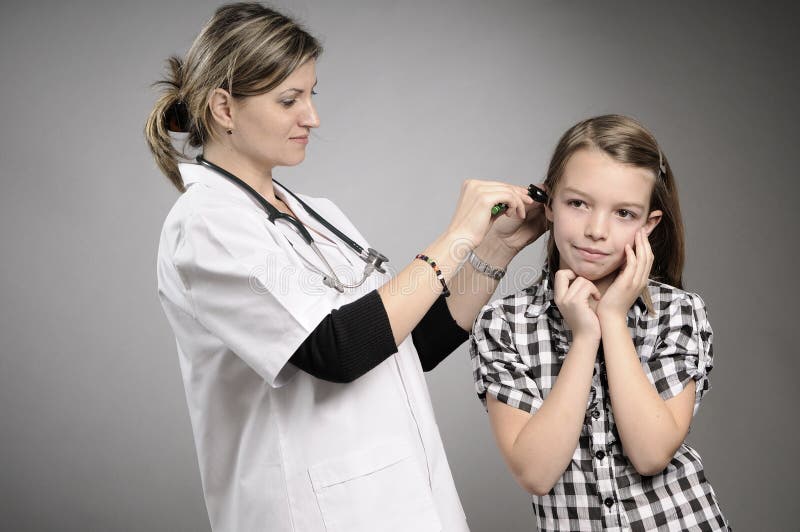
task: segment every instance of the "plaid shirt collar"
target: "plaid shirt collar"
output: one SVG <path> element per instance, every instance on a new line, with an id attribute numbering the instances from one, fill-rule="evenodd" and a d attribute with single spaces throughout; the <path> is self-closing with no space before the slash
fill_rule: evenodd
<path id="1" fill-rule="evenodd" d="M 555 272 L 550 272 L 549 263 L 545 262 L 538 281 L 530 288 L 532 301 L 527 307 L 525 311 L 525 317 L 537 317 L 546 311 L 551 318 L 561 319 L 562 316 L 554 300 L 554 278 Z M 648 311 L 645 302 L 641 294 L 634 300 L 633 310 L 636 317 Z"/>

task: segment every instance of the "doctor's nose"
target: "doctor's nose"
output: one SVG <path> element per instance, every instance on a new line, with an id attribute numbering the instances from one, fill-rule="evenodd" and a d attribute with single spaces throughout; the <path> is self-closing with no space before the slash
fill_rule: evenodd
<path id="1" fill-rule="evenodd" d="M 605 240 L 608 236 L 608 225 L 609 221 L 607 217 L 601 214 L 593 214 L 587 221 L 584 231 L 585 236 L 593 240 Z"/>
<path id="2" fill-rule="evenodd" d="M 320 124 L 319 117 L 315 106 L 313 103 L 309 103 L 303 114 L 300 118 L 300 126 L 308 128 L 318 128 Z"/>

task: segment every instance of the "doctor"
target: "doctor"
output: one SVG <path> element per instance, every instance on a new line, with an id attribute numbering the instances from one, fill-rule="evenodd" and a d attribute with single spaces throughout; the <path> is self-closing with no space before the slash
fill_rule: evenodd
<path id="1" fill-rule="evenodd" d="M 434 367 L 465 340 L 478 311 L 488 300 L 512 257 L 543 232 L 542 207 L 533 205 L 524 188 L 496 182 L 466 181 L 449 227 L 393 278 L 382 272 L 381 258 L 331 200 L 294 194 L 271 178 L 274 167 L 298 165 L 304 158 L 310 131 L 320 125 L 313 98 L 320 44 L 292 20 L 258 4 L 234 4 L 220 7 L 198 36 L 184 60 L 170 58 L 171 74 L 146 126 L 147 141 L 161 170 L 182 193 L 164 221 L 158 252 L 157 269 L 159 297 L 175 335 L 210 522 L 215 531 L 403 532 L 468 531 L 438 431 L 423 373 Z M 194 164 L 177 163 L 182 154 L 173 146 L 170 131 L 185 131 L 190 145 L 203 151 Z M 492 217 L 491 206 L 503 202 L 509 206 L 506 216 Z M 424 216 L 424 205 L 413 216 Z"/>

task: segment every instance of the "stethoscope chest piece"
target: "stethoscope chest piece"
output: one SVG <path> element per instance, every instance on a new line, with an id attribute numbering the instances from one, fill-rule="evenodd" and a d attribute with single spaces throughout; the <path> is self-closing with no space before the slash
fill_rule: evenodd
<path id="1" fill-rule="evenodd" d="M 367 257 L 364 259 L 367 263 L 372 265 L 375 270 L 384 275 L 386 272 L 382 265 L 384 262 L 388 262 L 390 260 L 388 258 L 376 250 L 372 248 L 368 248 L 367 253 Z"/>

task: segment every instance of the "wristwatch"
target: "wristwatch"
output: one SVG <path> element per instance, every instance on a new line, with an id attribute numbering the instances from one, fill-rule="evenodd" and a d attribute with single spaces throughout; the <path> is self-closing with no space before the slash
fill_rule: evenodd
<path id="1" fill-rule="evenodd" d="M 475 270 L 488 276 L 496 280 L 501 280 L 506 273 L 506 270 L 493 267 L 483 261 L 471 250 L 468 255 L 468 262 L 472 265 Z"/>

